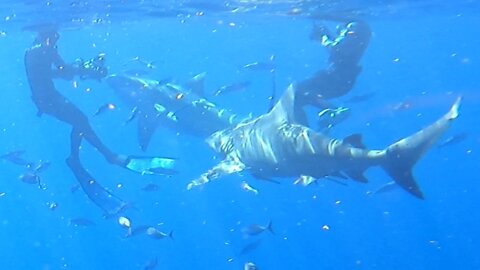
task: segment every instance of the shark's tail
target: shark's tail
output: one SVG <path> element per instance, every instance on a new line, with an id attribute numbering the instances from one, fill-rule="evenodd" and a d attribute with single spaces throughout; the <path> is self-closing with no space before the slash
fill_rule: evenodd
<path id="1" fill-rule="evenodd" d="M 425 152 L 429 150 L 432 146 L 449 127 L 452 121 L 458 117 L 458 109 L 462 98 L 459 97 L 452 106 L 450 110 L 442 117 L 430 125 L 414 134 L 388 146 L 385 151 L 387 156 L 386 160 L 382 165 L 386 172 L 394 179 L 397 184 L 418 198 L 423 199 L 423 195 L 412 174 L 412 168 Z"/>

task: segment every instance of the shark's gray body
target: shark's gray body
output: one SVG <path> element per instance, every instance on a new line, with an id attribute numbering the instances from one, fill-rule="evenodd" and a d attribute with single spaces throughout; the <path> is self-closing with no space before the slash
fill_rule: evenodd
<path id="1" fill-rule="evenodd" d="M 417 197 L 424 198 L 411 173 L 411 169 L 416 162 L 437 140 L 449 126 L 451 121 L 458 117 L 459 98 L 450 111 L 434 123 L 418 132 L 389 146 L 382 150 L 369 150 L 364 147 L 359 135 L 350 136 L 343 141 L 331 138 L 308 127 L 300 124 L 296 121 L 295 94 L 294 87 L 290 86 L 272 110 L 268 113 L 250 121 L 239 124 L 235 127 L 217 132 L 207 139 L 210 146 L 218 152 L 224 154 L 226 158 L 216 166 L 188 185 L 189 189 L 195 186 L 204 184 L 223 175 L 248 169 L 253 174 L 262 178 L 281 177 L 293 177 L 306 176 L 316 178 L 331 176 L 349 177 L 359 181 L 366 182 L 363 172 L 371 166 L 381 166 L 403 188 Z"/>
<path id="2" fill-rule="evenodd" d="M 177 131 L 196 136 L 205 138 L 215 132 L 226 128 L 241 121 L 236 115 L 231 113 L 227 110 L 220 108 L 191 89 L 182 87 L 178 85 L 133 76 L 117 74 L 109 76 L 106 80 L 110 87 L 114 89 L 115 93 L 129 106 L 138 110 L 137 114 L 138 122 L 138 138 L 141 149 L 146 150 L 153 134 L 158 126 L 163 126 Z M 190 88 L 195 88 L 198 84 L 202 84 L 201 78 L 196 80 L 192 80 Z"/>

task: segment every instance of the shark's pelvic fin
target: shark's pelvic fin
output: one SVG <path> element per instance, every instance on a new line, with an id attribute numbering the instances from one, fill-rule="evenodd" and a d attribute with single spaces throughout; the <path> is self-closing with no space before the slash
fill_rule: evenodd
<path id="1" fill-rule="evenodd" d="M 391 145 L 386 150 L 387 158 L 382 166 L 386 171 L 395 181 L 401 187 L 417 197 L 423 199 L 423 195 L 412 174 L 412 168 L 425 152 L 430 149 L 441 136 L 448 128 L 453 120 L 455 120 L 459 115 L 458 110 L 462 99 L 459 97 L 452 106 L 450 110 L 442 117 L 432 124 L 414 134 Z"/>

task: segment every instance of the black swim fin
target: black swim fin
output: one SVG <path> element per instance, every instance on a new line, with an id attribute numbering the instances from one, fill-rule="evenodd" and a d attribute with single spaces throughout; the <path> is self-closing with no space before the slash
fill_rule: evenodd
<path id="1" fill-rule="evenodd" d="M 173 175 L 178 173 L 174 168 L 176 164 L 176 160 L 172 158 L 153 157 L 135 156 L 129 156 L 125 167 L 130 170 L 139 173 L 143 175 L 147 174 L 148 175 L 154 174 L 161 175 Z"/>
<path id="2" fill-rule="evenodd" d="M 103 187 L 85 170 L 81 164 L 79 159 L 72 158 L 68 158 L 66 161 L 71 170 L 75 176 L 81 187 L 93 203 L 94 203 L 98 206 L 105 212 L 105 216 L 113 216 L 123 211 L 128 205 L 127 203 Z"/>

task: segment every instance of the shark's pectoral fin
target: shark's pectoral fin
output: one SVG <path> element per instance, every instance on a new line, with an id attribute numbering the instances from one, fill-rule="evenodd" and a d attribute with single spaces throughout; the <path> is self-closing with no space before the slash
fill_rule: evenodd
<path id="1" fill-rule="evenodd" d="M 245 169 L 245 165 L 238 160 L 230 157 L 227 158 L 205 173 L 204 173 L 198 178 L 190 182 L 187 186 L 187 191 L 195 187 L 204 185 L 212 180 L 214 180 L 224 176 L 230 174 L 243 171 Z"/>
<path id="2" fill-rule="evenodd" d="M 146 151 L 147 148 L 156 129 L 158 125 L 159 121 L 158 117 L 157 116 L 154 112 L 150 113 L 140 112 L 138 116 L 138 138 L 139 144 L 142 150 Z"/>

